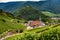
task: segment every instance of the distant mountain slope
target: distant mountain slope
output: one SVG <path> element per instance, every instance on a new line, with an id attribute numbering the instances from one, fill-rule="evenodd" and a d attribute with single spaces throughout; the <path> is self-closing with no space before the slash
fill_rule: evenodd
<path id="1" fill-rule="evenodd" d="M 0 8 L 6 11 L 8 11 L 12 13 L 16 10 L 17 10 L 23 7 L 31 5 L 33 7 L 39 10 L 43 10 L 50 11 L 56 13 L 60 13 L 60 0 L 49 0 L 45 1 L 35 2 L 14 2 L 4 3 L 0 3 Z"/>
<path id="2" fill-rule="evenodd" d="M 47 16 L 54 17 L 54 16 L 57 17 L 58 16 L 59 18 L 60 14 L 55 14 L 51 12 L 46 11 L 42 11 L 43 14 Z"/>
<path id="3" fill-rule="evenodd" d="M 12 12 L 12 11 L 17 9 L 18 8 L 22 5 L 24 4 L 21 2 L 10 2 L 8 3 L 1 3 L 0 5 L 1 7 L 0 8 L 7 11 Z"/>
<path id="4" fill-rule="evenodd" d="M 10 19 L 14 18 L 14 15 L 10 13 L 4 11 L 0 9 L 0 19 L 9 19 L 12 18 Z"/>

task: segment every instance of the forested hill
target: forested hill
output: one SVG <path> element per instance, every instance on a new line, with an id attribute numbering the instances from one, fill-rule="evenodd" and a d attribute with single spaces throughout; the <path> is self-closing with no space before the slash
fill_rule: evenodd
<path id="1" fill-rule="evenodd" d="M 60 13 L 60 0 L 49 0 L 45 1 L 35 2 L 14 2 L 4 3 L 0 3 L 0 9 L 2 9 L 9 12 L 13 12 L 17 9 L 18 10 L 23 7 L 31 5 L 33 7 L 39 10 L 43 10 L 50 11 L 54 13 Z"/>
<path id="2" fill-rule="evenodd" d="M 7 17 L 14 18 L 14 15 L 8 12 L 6 12 L 1 9 L 0 10 L 0 19 L 1 17 L 5 17 L 9 18 Z"/>
<path id="3" fill-rule="evenodd" d="M 16 10 L 14 13 L 15 17 L 17 17 L 19 19 L 32 20 L 39 20 L 40 16 L 42 18 L 48 18 L 50 17 L 44 14 L 39 10 L 36 9 L 31 6 L 27 6 L 20 9 L 21 10 Z"/>

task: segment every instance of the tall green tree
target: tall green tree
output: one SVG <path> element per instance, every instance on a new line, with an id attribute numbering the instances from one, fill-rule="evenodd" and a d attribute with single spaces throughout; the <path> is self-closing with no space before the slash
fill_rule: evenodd
<path id="1" fill-rule="evenodd" d="M 2 11 L 4 10 L 0 9 L 0 13 L 4 12 Z"/>

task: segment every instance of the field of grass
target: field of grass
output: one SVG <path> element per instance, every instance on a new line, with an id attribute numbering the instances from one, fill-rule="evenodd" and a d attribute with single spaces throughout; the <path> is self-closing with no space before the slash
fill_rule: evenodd
<path id="1" fill-rule="evenodd" d="M 17 19 L 13 19 L 10 17 L 2 15 L 0 15 L 0 34 L 1 34 L 7 31 L 12 30 L 18 30 L 26 28 L 26 26 L 25 26 L 19 22 L 17 22 L 18 20 Z"/>
<path id="2" fill-rule="evenodd" d="M 41 12 L 47 16 L 51 16 L 49 17 L 53 16 L 51 17 L 58 16 L 60 17 L 60 14 L 55 14 L 51 12 L 45 11 L 43 11 Z"/>
<path id="3" fill-rule="evenodd" d="M 42 28 L 38 28 L 26 31 L 21 34 L 10 37 L 5 39 L 6 40 L 60 40 L 60 24 L 56 24 L 56 25 L 47 26 Z"/>

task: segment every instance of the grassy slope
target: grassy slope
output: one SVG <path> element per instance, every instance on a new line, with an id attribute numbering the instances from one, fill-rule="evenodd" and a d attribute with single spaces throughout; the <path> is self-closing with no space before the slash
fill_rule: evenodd
<path id="1" fill-rule="evenodd" d="M 57 36 L 57 35 L 54 35 L 56 33 L 55 31 L 57 30 L 57 34 L 60 33 L 60 24 L 57 25 L 53 25 L 49 27 L 49 26 L 45 28 L 45 27 L 41 29 L 40 27 L 39 29 L 34 29 L 34 30 L 29 31 L 25 33 L 22 33 L 23 34 L 16 35 L 5 39 L 5 40 L 25 40 L 26 39 L 26 40 L 29 40 L 29 38 L 31 38 L 31 40 L 32 40 L 32 38 L 34 38 L 33 40 L 37 40 L 38 37 L 38 39 L 41 38 L 41 40 L 45 39 L 44 40 L 47 40 L 47 39 L 52 40 L 51 38 L 53 38 L 53 40 L 55 40 L 55 37 L 54 36 Z M 43 38 L 41 38 L 43 36 Z M 45 38 L 48 37 L 48 38 Z M 33 32 L 33 31 L 35 31 Z M 50 39 L 49 38 L 50 37 Z M 40 29 L 40 30 L 39 29 Z M 39 30 L 39 31 L 38 31 Z M 49 34 L 49 35 L 48 34 Z M 46 37 L 45 36 L 46 36 Z M 54 38 L 53 38 L 54 37 Z M 57 39 L 56 40 L 57 40 Z"/>
<path id="2" fill-rule="evenodd" d="M 21 29 L 25 28 L 25 26 L 19 23 L 17 23 L 18 20 L 17 19 L 13 19 L 4 13 L 3 14 L 2 16 L 0 13 L 0 34 L 7 31 L 11 29 Z"/>
<path id="3" fill-rule="evenodd" d="M 48 16 L 60 16 L 60 14 L 55 14 L 50 12 L 44 11 L 42 11 L 42 13 Z"/>

